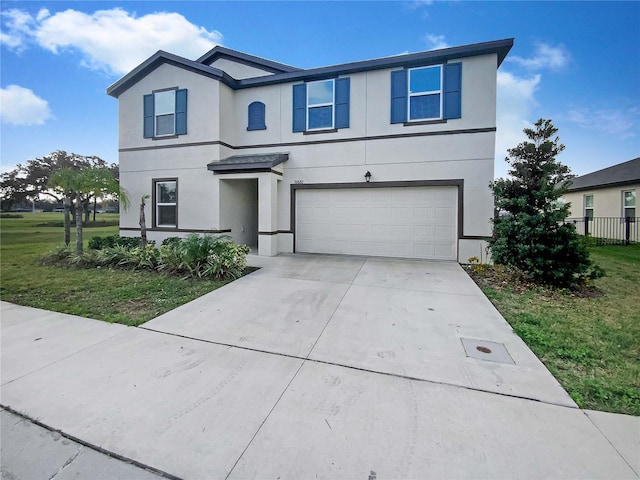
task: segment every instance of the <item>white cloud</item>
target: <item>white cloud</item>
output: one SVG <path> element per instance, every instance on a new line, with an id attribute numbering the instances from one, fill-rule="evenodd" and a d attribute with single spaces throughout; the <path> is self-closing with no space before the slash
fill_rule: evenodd
<path id="1" fill-rule="evenodd" d="M 47 101 L 37 96 L 32 90 L 16 85 L 10 85 L 6 88 L 0 88 L 0 115 L 2 123 L 17 125 L 43 125 L 52 115 Z"/>
<path id="2" fill-rule="evenodd" d="M 508 166 L 504 160 L 507 155 L 507 149 L 512 148 L 524 140 L 523 128 L 531 126 L 531 115 L 537 104 L 535 97 L 535 92 L 541 81 L 541 75 L 537 74 L 529 77 L 521 77 L 505 71 L 498 71 L 497 78 L 497 107 L 496 120 L 497 124 L 496 143 L 496 177 L 505 177 Z"/>
<path id="3" fill-rule="evenodd" d="M 446 48 L 450 46 L 445 40 L 445 36 L 443 35 L 426 34 L 423 39 L 427 44 L 430 50 L 434 50 Z"/>
<path id="4" fill-rule="evenodd" d="M 0 19 L 2 19 L 3 28 L 0 34 L 0 42 L 4 45 L 19 52 L 26 48 L 27 39 L 31 30 L 34 25 L 34 21 L 30 14 L 18 9 L 10 9 L 0 13 Z"/>
<path id="5" fill-rule="evenodd" d="M 553 70 L 559 70 L 565 67 L 570 62 L 570 54 L 563 45 L 552 46 L 545 43 L 540 42 L 535 44 L 535 51 L 533 56 L 529 58 L 525 58 L 517 56 L 512 56 L 507 59 L 511 61 L 531 70 L 538 70 L 546 68 Z"/>
<path id="6" fill-rule="evenodd" d="M 139 17 L 120 8 L 114 8 L 109 10 L 100 10 L 90 14 L 71 9 L 51 15 L 48 10 L 42 8 L 35 18 L 25 12 L 13 9 L 4 23 L 8 31 L 7 35 L 13 43 L 6 42 L 8 46 L 18 43 L 15 48 L 23 48 L 28 40 L 56 54 L 65 51 L 79 52 L 82 56 L 82 64 L 94 70 L 102 70 L 109 73 L 122 74 L 128 72 L 158 50 L 166 50 L 188 58 L 197 58 L 222 41 L 222 34 L 216 30 L 211 31 L 190 22 L 183 16 L 177 13 L 165 12 L 152 13 Z"/>
<path id="7" fill-rule="evenodd" d="M 639 130 L 640 118 L 640 108 L 633 105 L 633 107 L 617 109 L 592 109 L 584 108 L 569 110 L 567 113 L 567 120 L 576 124 L 583 128 L 590 130 L 607 133 L 620 139 L 626 139 L 636 137 Z"/>

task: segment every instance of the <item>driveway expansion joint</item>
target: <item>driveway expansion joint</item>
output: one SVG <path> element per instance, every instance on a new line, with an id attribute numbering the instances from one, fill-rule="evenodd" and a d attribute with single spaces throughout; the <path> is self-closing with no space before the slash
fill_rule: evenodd
<path id="1" fill-rule="evenodd" d="M 626 458 L 611 441 L 609 438 L 594 421 L 588 414 L 586 411 L 583 411 L 583 414 L 587 417 L 589 421 L 600 433 L 607 441 L 616 452 L 620 458 L 624 461 L 635 474 L 640 478 L 640 471 L 636 471 L 636 467 L 628 462 Z"/>
<path id="2" fill-rule="evenodd" d="M 51 432 L 59 435 L 80 445 L 81 446 L 74 456 L 67 462 L 61 468 L 50 480 L 54 480 L 68 465 L 70 465 L 81 452 L 82 447 L 85 447 L 117 460 L 127 463 L 169 480 L 185 480 L 176 476 L 140 462 L 129 458 L 98 446 L 60 430 L 56 429 L 6 405 L 0 403 L 1 408 L 33 424 Z"/>
<path id="3" fill-rule="evenodd" d="M 405 375 L 401 375 L 396 373 L 385 372 L 344 364 L 294 355 L 264 350 L 208 340 L 167 332 L 152 329 L 144 326 L 136 327 L 150 332 L 182 338 L 199 342 L 260 353 L 295 359 L 304 361 L 301 367 L 307 361 L 315 363 L 345 368 L 358 371 L 406 380 L 446 386 L 462 389 L 529 401 L 553 406 L 579 410 L 579 407 L 570 405 L 541 400 L 536 398 L 483 389 L 449 382 L 444 382 Z"/>

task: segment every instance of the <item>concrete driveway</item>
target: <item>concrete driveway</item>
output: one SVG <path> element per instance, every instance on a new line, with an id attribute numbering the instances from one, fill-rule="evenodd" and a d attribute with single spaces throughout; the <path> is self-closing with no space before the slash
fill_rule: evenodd
<path id="1" fill-rule="evenodd" d="M 393 478 L 638 478 L 639 418 L 581 411 L 456 263 L 297 254 L 268 258 L 251 257 L 262 269 L 135 329 L 2 303 L 2 404 L 84 442 L 180 478 L 318 478 L 375 480 Z"/>

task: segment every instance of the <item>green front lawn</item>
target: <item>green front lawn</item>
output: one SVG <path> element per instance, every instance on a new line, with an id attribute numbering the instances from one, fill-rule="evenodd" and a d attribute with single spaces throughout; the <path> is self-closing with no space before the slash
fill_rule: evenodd
<path id="1" fill-rule="evenodd" d="M 62 213 L 23 213 L 23 218 L 0 218 L 0 297 L 3 301 L 129 325 L 138 325 L 228 283 L 219 281 L 182 279 L 152 272 L 111 269 L 76 269 L 40 265 L 39 259 L 42 255 L 63 244 Z M 90 237 L 118 234 L 118 214 L 99 214 L 96 218 L 96 223 L 84 229 L 85 249 Z M 72 227 L 71 245 L 75 245 L 75 231 Z"/>
<path id="2" fill-rule="evenodd" d="M 640 415 L 640 244 L 629 246 L 592 247 L 590 251 L 592 259 L 606 271 L 607 276 L 595 281 L 594 285 L 599 290 L 587 297 L 564 291 L 551 290 L 528 285 L 518 285 L 505 276 L 496 273 L 489 266 L 484 273 L 472 274 L 484 292 L 520 336 L 560 382 L 580 407 L 636 415 Z"/>

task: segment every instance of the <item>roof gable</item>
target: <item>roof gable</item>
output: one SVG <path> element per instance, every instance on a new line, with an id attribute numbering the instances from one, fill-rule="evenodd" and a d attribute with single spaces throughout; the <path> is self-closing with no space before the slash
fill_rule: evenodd
<path id="1" fill-rule="evenodd" d="M 633 183 L 640 182 L 640 157 L 615 165 L 584 175 L 574 178 L 568 191 L 576 191 L 601 187 L 606 187 L 629 184 Z"/>
<path id="2" fill-rule="evenodd" d="M 167 52 L 160 50 L 150 57 L 137 67 L 107 88 L 107 94 L 114 97 L 117 97 L 131 86 L 160 66 L 164 64 L 168 64 L 222 81 L 226 83 L 232 83 L 236 81 L 221 70 L 201 64 Z"/>
<path id="3" fill-rule="evenodd" d="M 271 73 L 282 73 L 299 71 L 299 68 L 294 67 L 266 59 L 241 52 L 220 46 L 216 46 L 208 52 L 195 61 L 205 65 L 210 65 L 217 60 L 222 58 L 253 67 Z"/>

